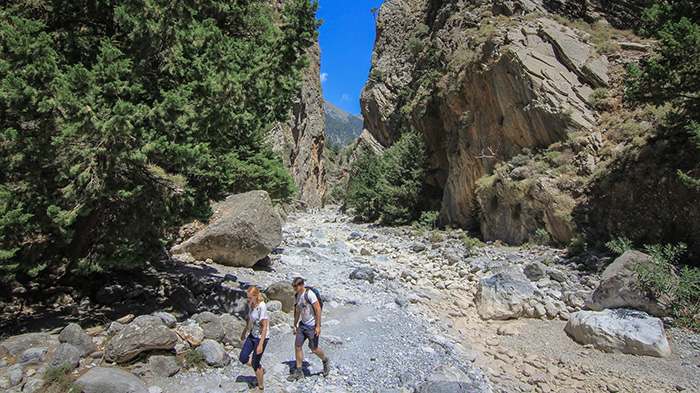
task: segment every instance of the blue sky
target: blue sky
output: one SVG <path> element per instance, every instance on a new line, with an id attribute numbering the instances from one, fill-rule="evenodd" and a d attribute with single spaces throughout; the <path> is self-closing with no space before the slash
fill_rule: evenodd
<path id="1" fill-rule="evenodd" d="M 371 8 L 379 8 L 384 0 L 319 0 L 320 8 L 317 12 L 317 18 L 325 20 L 320 28 L 319 41 L 321 48 L 321 78 L 324 98 L 340 108 L 351 114 L 360 114 L 359 96 L 368 76 L 375 36 L 375 23 Z"/>

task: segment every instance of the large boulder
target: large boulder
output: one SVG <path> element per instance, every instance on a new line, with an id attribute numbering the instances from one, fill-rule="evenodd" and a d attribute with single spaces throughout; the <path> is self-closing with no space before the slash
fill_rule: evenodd
<path id="1" fill-rule="evenodd" d="M 75 381 L 74 385 L 79 388 L 85 393 L 147 393 L 148 390 L 143 382 L 136 376 L 124 370 L 117 368 L 112 368 L 98 367 L 90 370 Z"/>
<path id="2" fill-rule="evenodd" d="M 635 276 L 634 270 L 636 264 L 651 264 L 655 263 L 651 257 L 638 251 L 627 251 L 606 268 L 601 277 L 600 283 L 586 300 L 586 304 L 591 310 L 599 311 L 610 308 L 631 308 L 641 310 L 658 317 L 666 316 L 667 312 L 657 301 L 646 296 L 637 289 L 634 284 Z"/>
<path id="3" fill-rule="evenodd" d="M 129 361 L 143 352 L 158 349 L 168 350 L 173 349 L 178 340 L 177 334 L 162 324 L 154 324 L 143 326 L 130 324 L 123 329 L 113 338 L 108 342 L 105 352 L 105 359 L 111 362 L 124 363 Z"/>
<path id="4" fill-rule="evenodd" d="M 97 348 L 91 337 L 87 335 L 83 329 L 78 325 L 74 323 L 69 323 L 61 332 L 58 337 L 59 341 L 63 343 L 68 343 L 72 345 L 81 352 L 81 356 L 85 356 L 95 351 Z"/>
<path id="5" fill-rule="evenodd" d="M 265 289 L 264 292 L 268 299 L 280 301 L 282 304 L 282 310 L 287 313 L 294 310 L 295 292 L 292 286 L 290 281 L 279 281 L 272 284 Z"/>
<path id="6" fill-rule="evenodd" d="M 492 319 L 503 320 L 511 318 L 517 318 L 523 315 L 527 305 L 527 301 L 534 296 L 536 288 L 522 272 L 514 267 L 510 269 L 505 269 L 490 276 L 482 278 L 478 285 L 476 297 L 476 302 L 478 313 L 482 319 Z"/>
<path id="7" fill-rule="evenodd" d="M 643 312 L 626 309 L 613 309 L 600 312 L 592 311 L 580 311 L 572 314 L 565 327 L 565 331 L 578 341 L 584 344 L 590 344 L 599 349 L 610 352 L 619 351 L 623 353 L 661 357 L 667 356 L 671 353 L 662 321 Z"/>
<path id="8" fill-rule="evenodd" d="M 272 205 L 269 195 L 264 191 L 251 191 L 243 194 L 233 195 L 213 207 L 218 214 L 218 218 L 183 244 L 175 252 L 180 250 L 189 253 L 198 260 L 210 259 L 217 263 L 231 266 L 244 267 L 250 267 L 280 245 L 282 238 L 281 227 L 282 223 L 278 214 Z"/>

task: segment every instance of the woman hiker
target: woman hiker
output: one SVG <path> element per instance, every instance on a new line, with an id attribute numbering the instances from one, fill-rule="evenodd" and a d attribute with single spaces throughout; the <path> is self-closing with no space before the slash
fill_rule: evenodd
<path id="1" fill-rule="evenodd" d="M 266 371 L 260 364 L 261 358 L 263 354 L 269 338 L 269 321 L 267 308 L 262 295 L 257 287 L 253 286 L 247 289 L 247 297 L 250 304 L 250 309 L 248 317 L 248 321 L 241 335 L 241 340 L 246 340 L 240 353 L 239 360 L 242 364 L 246 364 L 252 366 L 256 376 L 257 382 L 257 388 L 261 391 L 264 389 L 263 376 Z M 246 337 L 248 330 L 251 333 Z"/>

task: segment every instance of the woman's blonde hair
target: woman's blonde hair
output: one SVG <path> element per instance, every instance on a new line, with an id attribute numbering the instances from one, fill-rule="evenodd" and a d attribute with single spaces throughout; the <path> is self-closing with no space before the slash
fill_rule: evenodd
<path id="1" fill-rule="evenodd" d="M 257 299 L 258 303 L 264 302 L 264 298 L 258 287 L 254 286 L 252 286 L 248 288 L 246 292 L 250 295 Z"/>

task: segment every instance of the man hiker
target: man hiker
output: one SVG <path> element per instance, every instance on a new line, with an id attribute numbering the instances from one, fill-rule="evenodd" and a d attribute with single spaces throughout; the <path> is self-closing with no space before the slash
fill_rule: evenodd
<path id="1" fill-rule="evenodd" d="M 315 291 L 305 287 L 304 281 L 301 277 L 297 277 L 292 280 L 292 285 L 295 292 L 295 300 L 294 323 L 293 330 L 296 337 L 295 342 L 295 353 L 296 367 L 292 374 L 287 378 L 290 381 L 295 381 L 305 377 L 302 369 L 303 359 L 303 351 L 302 347 L 306 339 L 309 339 L 308 346 L 311 351 L 323 361 L 323 375 L 328 376 L 330 369 L 330 360 L 325 355 L 322 349 L 318 347 L 318 343 L 321 329 L 321 316 L 322 310 L 321 305 Z"/>

